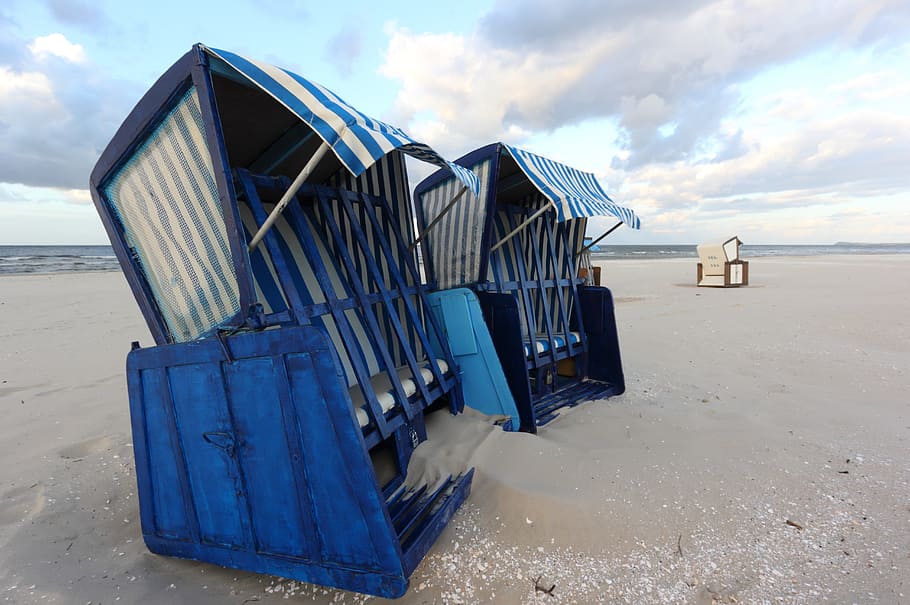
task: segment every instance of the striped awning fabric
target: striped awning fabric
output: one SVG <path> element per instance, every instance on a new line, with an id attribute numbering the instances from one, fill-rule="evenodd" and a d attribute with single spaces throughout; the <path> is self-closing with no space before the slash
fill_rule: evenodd
<path id="1" fill-rule="evenodd" d="M 330 147 L 338 158 L 354 176 L 359 176 L 383 156 L 396 149 L 423 161 L 449 169 L 475 194 L 479 194 L 479 180 L 471 171 L 446 160 L 430 147 L 413 139 L 398 128 L 369 117 L 355 109 L 326 88 L 289 71 L 227 51 L 202 46 L 206 52 L 222 61 L 283 105 L 311 127 Z"/>
<path id="2" fill-rule="evenodd" d="M 525 174 L 545 197 L 551 201 L 557 211 L 557 221 L 564 221 L 576 218 L 599 216 L 614 216 L 633 229 L 640 229 L 640 220 L 631 209 L 617 205 L 604 191 L 593 174 L 575 169 L 566 165 L 503 143 L 503 146 L 514 159 Z"/>

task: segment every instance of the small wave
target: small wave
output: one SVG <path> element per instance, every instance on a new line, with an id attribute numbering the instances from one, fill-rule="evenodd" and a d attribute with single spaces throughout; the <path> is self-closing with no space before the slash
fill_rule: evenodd
<path id="1" fill-rule="evenodd" d="M 119 264 L 110 246 L 95 245 L 91 246 L 7 246 L 0 246 L 0 273 L 6 274 L 25 273 L 50 273 L 76 271 L 119 271 Z"/>

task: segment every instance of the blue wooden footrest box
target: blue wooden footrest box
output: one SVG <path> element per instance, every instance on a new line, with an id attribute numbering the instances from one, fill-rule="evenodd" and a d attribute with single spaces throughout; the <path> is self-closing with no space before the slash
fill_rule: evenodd
<path id="1" fill-rule="evenodd" d="M 143 537 L 151 551 L 388 597 L 399 597 L 407 590 L 408 578 L 470 491 L 473 470 L 446 482 L 429 493 L 426 488 L 410 492 L 394 485 L 385 491 L 378 481 L 335 349 L 325 332 L 317 327 L 303 326 L 133 350 L 128 357 L 128 380 Z"/>

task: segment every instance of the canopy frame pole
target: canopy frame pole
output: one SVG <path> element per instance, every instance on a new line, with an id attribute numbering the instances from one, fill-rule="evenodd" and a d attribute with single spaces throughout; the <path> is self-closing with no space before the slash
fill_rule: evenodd
<path id="1" fill-rule="evenodd" d="M 323 141 L 284 194 L 252 239 L 248 247 L 248 251 L 251 252 L 256 248 L 293 197 L 299 190 L 328 150 L 330 145 Z"/>
<path id="2" fill-rule="evenodd" d="M 580 256 L 587 251 L 595 246 L 599 242 L 609 235 L 623 224 L 623 221 L 620 221 L 604 233 L 584 247 L 576 254 L 576 258 Z"/>
<path id="3" fill-rule="evenodd" d="M 506 243 L 536 219 L 551 209 L 552 205 L 552 201 L 538 210 L 495 244 L 490 249 L 490 254 Z"/>
<path id="4" fill-rule="evenodd" d="M 413 251 L 416 247 L 427 235 L 455 205 L 468 189 L 467 185 L 463 185 L 459 192 L 454 196 L 437 216 L 429 223 L 421 234 L 409 245 L 408 250 L 409 252 Z"/>

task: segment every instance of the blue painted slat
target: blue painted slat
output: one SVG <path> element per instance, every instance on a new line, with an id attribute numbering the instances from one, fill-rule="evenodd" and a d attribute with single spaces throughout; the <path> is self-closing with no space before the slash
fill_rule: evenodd
<path id="1" fill-rule="evenodd" d="M 348 351 L 350 361 L 358 383 L 363 393 L 372 423 L 383 439 L 388 438 L 394 431 L 396 426 L 389 422 L 382 410 L 371 383 L 371 375 L 350 321 L 346 314 L 337 304 L 339 299 L 322 259 L 305 215 L 299 201 L 299 196 L 295 196 L 295 201 L 286 208 L 285 213 L 299 238 L 301 246 L 320 286 L 337 328 Z M 361 310 L 355 306 L 356 312 Z"/>
<path id="2" fill-rule="evenodd" d="M 242 482 L 234 455 L 234 436 L 220 369 L 217 364 L 189 364 L 169 369 L 169 375 L 175 410 L 182 437 L 182 447 L 186 453 L 188 476 L 199 522 L 201 540 L 229 546 L 250 546 L 245 518 L 237 504 L 237 493 L 242 494 Z M 224 485 L 234 488 L 225 490 Z"/>
<path id="3" fill-rule="evenodd" d="M 413 283 L 417 284 L 417 301 L 424 310 L 428 307 L 424 290 L 420 285 L 421 281 L 414 261 L 413 254 L 407 248 L 407 243 L 397 225 L 392 224 L 391 234 L 397 248 L 398 256 L 402 261 L 405 270 L 409 273 Z M 423 349 L 428 353 L 432 350 L 429 342 L 429 338 L 423 327 L 424 318 L 429 329 L 433 330 L 438 338 L 442 333 L 441 326 L 432 314 L 418 314 L 417 310 L 412 302 L 408 297 L 404 297 L 404 302 L 410 322 Z M 452 408 L 453 414 L 461 410 L 461 396 L 456 373 L 455 377 L 456 385 L 452 399 Z M 393 265 L 390 269 L 396 282 L 402 287 L 407 284 L 400 269 Z M 454 368 L 454 362 L 447 343 L 441 338 L 444 358 L 450 366 L 450 370 Z M 430 370 L 437 384 L 444 384 L 444 379 L 436 364 L 430 364 Z M 380 240 L 383 253 L 388 258 L 394 257 L 390 244 L 384 240 Z M 391 210 L 385 198 L 378 198 L 385 211 L 391 214 Z M 365 207 L 373 222 L 377 223 L 373 209 L 369 205 Z"/>
<path id="4" fill-rule="evenodd" d="M 143 395 L 143 409 L 145 421 L 145 438 L 147 446 L 153 506 L 154 530 L 158 536 L 181 539 L 192 539 L 195 521 L 192 503 L 188 496 L 186 483 L 182 480 L 185 475 L 185 471 L 179 439 L 173 418 L 173 411 L 167 374 L 163 368 L 142 371 Z"/>
<path id="5" fill-rule="evenodd" d="M 150 549 L 156 552 L 390 597 L 402 596 L 409 576 L 470 490 L 470 472 L 428 499 L 409 500 L 405 511 L 396 514 L 399 529 L 406 534 L 403 548 L 373 470 L 366 443 L 352 409 L 339 360 L 326 333 L 318 327 L 300 326 L 228 337 L 134 351 L 128 361 L 130 393 L 140 399 L 132 403 L 143 536 Z M 160 527 L 145 522 L 150 507 Z M 185 455 L 190 472 L 182 475 L 180 459 Z M 431 390 L 432 397 L 440 395 L 440 387 Z M 198 515 L 200 530 L 192 528 Z M 185 492 L 174 486 L 192 486 Z"/>
<path id="6" fill-rule="evenodd" d="M 288 261 L 289 254 L 282 246 L 276 230 L 273 229 L 266 233 L 264 240 L 265 247 L 268 251 L 285 298 L 298 317 L 305 317 L 303 294 L 298 288 L 292 286 L 294 280 L 291 272 L 293 264 Z M 248 203 L 258 226 L 262 225 L 267 218 L 267 214 L 252 182 L 252 175 L 247 171 L 238 169 L 237 174 Z"/>
<path id="7" fill-rule="evenodd" d="M 425 406 L 430 404 L 427 386 L 420 371 L 421 365 L 416 358 L 412 343 L 408 341 L 408 337 L 398 316 L 398 310 L 393 304 L 382 275 L 377 264 L 377 257 L 370 248 L 363 230 L 357 228 L 354 210 L 350 200 L 344 193 L 340 192 L 340 203 L 343 210 L 351 221 L 353 238 L 360 246 L 360 256 L 365 259 L 369 275 L 373 283 L 382 296 L 386 316 L 391 324 L 398 342 L 411 345 L 404 349 L 406 362 Z M 377 217 L 365 208 L 370 205 L 369 199 L 359 195 L 360 207 L 369 219 L 365 224 L 370 226 L 374 241 L 381 242 L 380 247 L 384 244 L 388 248 L 381 230 L 376 221 Z M 406 287 L 406 282 L 397 280 L 399 287 Z M 320 197 L 320 204 L 325 205 L 326 201 L 324 197 Z M 413 411 L 408 418 L 413 418 Z M 385 256 L 387 260 L 391 257 Z"/>
<path id="8" fill-rule="evenodd" d="M 289 455 L 290 470 L 295 482 L 287 487 L 292 489 L 297 496 L 300 506 L 298 519 L 305 544 L 301 546 L 301 551 L 311 556 L 324 551 L 324 544 L 316 528 L 316 518 L 315 505 L 308 487 L 319 479 L 319 471 L 309 468 L 303 454 L 303 442 L 314 427 L 301 427 L 292 390 L 290 372 L 294 374 L 297 383 L 302 375 L 312 381 L 316 374 L 309 363 L 311 352 L 286 355 L 277 355 L 272 358 L 273 374 L 281 410 L 282 423 L 285 430 L 284 436 Z M 330 380 L 338 381 L 344 375 L 335 371 L 331 359 L 327 359 L 325 370 Z M 303 366 L 295 365 L 290 369 L 287 364 L 289 359 L 299 357 L 306 362 Z M 325 395 L 320 391 L 312 390 L 309 402 L 318 401 Z M 327 358 L 332 357 L 326 353 Z"/>
<path id="9" fill-rule="evenodd" d="M 420 498 L 415 497 L 410 505 L 406 515 L 402 517 L 400 525 L 395 526 L 399 535 L 406 540 L 408 535 L 414 528 L 418 527 L 418 522 L 422 520 L 425 513 L 438 501 L 439 497 L 443 492 L 452 488 L 452 478 L 450 474 L 445 481 L 441 482 L 434 492 L 428 496 Z"/>
<path id="10" fill-rule="evenodd" d="M 372 466 L 363 446 L 357 447 L 360 438 L 349 402 L 340 392 L 323 394 L 321 382 L 312 356 L 290 355 L 287 361 L 290 385 L 300 430 L 306 437 L 300 441 L 304 463 L 314 480 L 307 485 L 314 511 L 314 523 L 322 544 L 320 556 L 325 559 L 380 570 L 391 566 L 394 549 L 380 501 L 381 492 L 371 471 Z M 370 525 L 384 525 L 386 534 Z"/>
<path id="11" fill-rule="evenodd" d="M 154 488 L 150 457 L 150 449 L 147 436 L 146 392 L 146 386 L 142 378 L 143 372 L 134 367 L 135 356 L 131 352 L 127 357 L 127 382 L 129 398 L 130 417 L 137 485 L 140 502 L 140 521 L 143 535 L 152 535 L 156 533 L 154 509 Z M 154 389 L 149 389 L 148 394 L 154 396 Z"/>
<path id="12" fill-rule="evenodd" d="M 399 497 L 395 502 L 388 505 L 388 509 L 390 517 L 394 526 L 398 527 L 403 525 L 405 516 L 410 507 L 423 497 L 428 488 L 426 484 L 413 491 L 402 490 L 403 497 Z"/>
<path id="13" fill-rule="evenodd" d="M 513 264 L 517 273 L 524 315 L 524 324 L 527 331 L 526 336 L 530 339 L 534 337 L 535 323 L 535 315 L 531 300 L 530 280 L 524 262 L 517 261 Z M 520 245 L 526 234 L 520 233 L 499 249 L 509 246 L 514 259 L 523 259 L 522 251 Z M 543 366 L 543 358 L 534 345 L 531 348 L 530 367 L 537 369 Z M 517 223 L 512 213 L 506 213 L 508 230 L 512 231 L 517 227 Z M 537 389 L 540 385 L 538 380 Z"/>
<path id="14" fill-rule="evenodd" d="M 536 295 L 537 303 L 536 307 L 538 312 L 542 316 L 547 342 L 547 350 L 550 354 L 550 363 L 554 384 L 549 388 L 554 388 L 556 371 L 555 364 L 555 356 L 557 347 L 554 328 L 552 324 L 552 318 L 549 306 L 549 298 L 546 291 L 545 278 L 539 247 L 540 242 L 535 240 L 536 229 L 530 226 L 526 232 L 527 236 L 524 240 L 526 248 L 526 259 L 529 255 L 532 263 L 530 269 L 536 277 L 538 288 Z M 535 325 L 529 326 L 529 336 L 533 345 L 537 338 L 536 331 L 538 325 L 535 321 Z M 546 214 L 540 219 L 547 220 Z M 540 387 L 545 385 L 537 385 Z"/>
<path id="15" fill-rule="evenodd" d="M 561 267 L 560 259 L 556 252 L 556 242 L 554 241 L 557 236 L 553 229 L 552 224 L 548 221 L 544 221 L 542 226 L 543 230 L 543 235 L 546 245 L 545 251 L 553 272 L 553 276 L 556 281 L 553 286 L 554 296 L 558 306 L 559 318 L 561 325 L 561 332 L 564 337 L 567 344 L 567 349 L 572 348 L 568 345 L 570 338 L 570 327 L 568 307 L 572 306 L 571 299 L 566 300 L 568 292 L 560 285 L 560 279 L 564 277 Z M 575 276 L 569 275 L 569 279 Z M 569 272 L 573 269 L 568 268 Z"/>
<path id="16" fill-rule="evenodd" d="M 374 350 L 378 351 L 398 401 L 410 421 L 416 412 L 408 405 L 408 398 L 396 373 L 396 368 L 387 344 L 381 333 L 376 315 L 368 300 L 362 279 L 356 268 L 350 251 L 340 243 L 344 242 L 351 246 L 354 242 L 345 241 L 336 222 L 328 219 L 327 224 L 335 245 L 335 250 L 347 272 L 349 281 L 360 304 L 360 311 L 369 331 Z M 352 239 L 360 244 L 359 255 L 372 270 L 376 271 L 376 265 L 365 243 L 365 236 L 357 223 L 353 220 L 349 226 L 354 235 Z M 327 219 L 331 214 L 331 208 L 324 192 L 318 191 L 315 197 L 323 214 Z M 383 284 L 379 284 L 381 294 L 386 304 L 390 307 L 388 293 Z M 344 198 L 343 192 L 339 197 Z M 405 335 L 399 334 L 400 339 Z"/>
<path id="17" fill-rule="evenodd" d="M 346 349 L 352 370 L 363 393 L 372 421 L 371 425 L 379 434 L 374 444 L 390 435 L 403 420 L 386 419 L 370 383 L 370 374 L 364 353 L 345 312 L 348 307 L 359 311 L 358 305 L 346 305 L 343 298 L 339 300 L 315 242 L 313 233 L 301 207 L 298 196 L 286 209 L 284 215 L 296 234 L 307 261 L 326 301 L 325 308 L 330 313 Z M 289 261 L 291 255 L 272 229 L 265 238 L 277 270 L 280 262 L 282 268 L 278 273 L 282 289 L 297 307 L 294 312 L 300 317 L 312 317 L 318 320 L 313 311 L 312 298 L 308 293 L 303 278 L 298 274 L 301 269 Z M 246 171 L 237 171 L 245 193 L 259 226 L 265 221 L 266 215 L 258 190 L 270 186 L 283 190 L 289 185 L 289 180 L 283 179 L 257 177 Z"/>
<path id="18" fill-rule="evenodd" d="M 403 483 L 403 480 L 393 480 L 388 485 L 383 487 L 383 493 L 386 498 L 386 508 L 391 518 L 395 517 L 393 512 L 408 492 L 406 488 L 402 487 Z"/>
<path id="19" fill-rule="evenodd" d="M 581 360 L 582 364 L 582 375 L 587 375 L 587 358 L 589 350 L 588 337 L 588 333 L 585 327 L 584 315 L 582 311 L 581 299 L 578 286 L 579 281 L 577 278 L 577 263 L 575 255 L 576 251 L 574 246 L 568 241 L 568 228 L 563 226 L 562 231 L 564 242 L 562 249 L 562 261 L 566 266 L 571 268 L 569 272 L 569 288 L 573 307 L 575 324 L 580 336 L 580 341 L 579 345 L 583 355 Z"/>
<path id="20" fill-rule="evenodd" d="M 265 300 L 260 302 L 267 303 L 271 311 L 275 313 L 285 311 L 289 308 L 281 290 L 269 271 L 268 265 L 261 247 L 257 247 L 255 250 L 250 252 L 250 264 L 252 272 Z M 251 240 L 254 234 L 244 228 L 244 235 L 247 241 Z"/>
<path id="21" fill-rule="evenodd" d="M 251 520 L 256 540 L 256 547 L 259 551 L 278 554 L 294 554 L 307 547 L 305 534 L 301 529 L 302 508 L 297 493 L 288 487 L 294 485 L 295 479 L 285 436 L 287 431 L 281 412 L 280 400 L 274 379 L 273 360 L 266 358 L 239 360 L 224 367 L 225 379 L 229 392 L 236 444 L 236 454 L 244 475 L 246 491 L 249 495 Z"/>
<path id="22" fill-rule="evenodd" d="M 426 522 L 409 535 L 403 544 L 404 553 L 402 561 L 405 573 L 409 575 L 423 558 L 462 503 L 469 495 L 474 472 L 473 468 L 458 478 L 444 502 L 429 517 Z"/>

